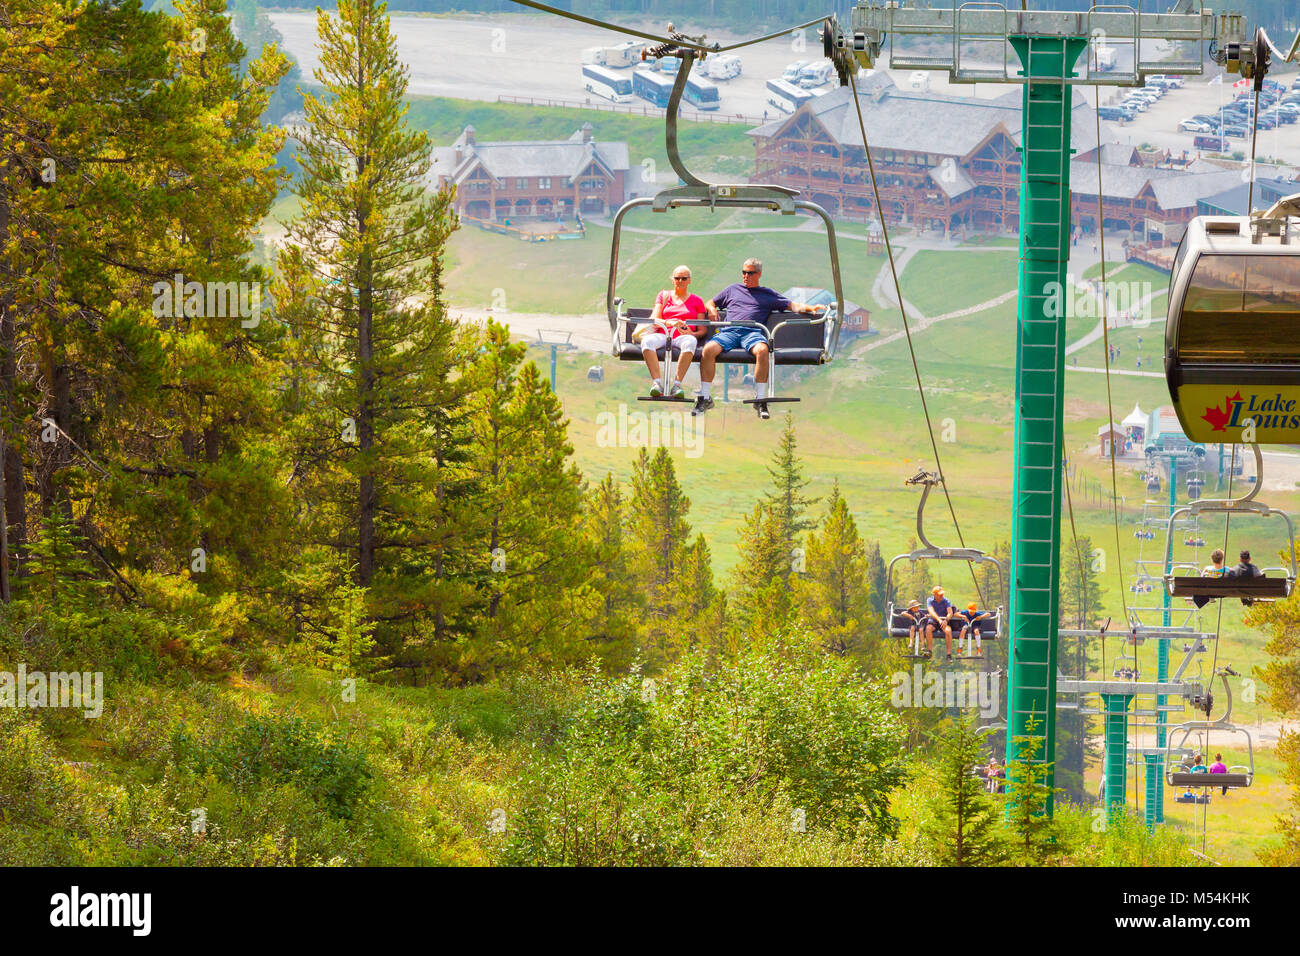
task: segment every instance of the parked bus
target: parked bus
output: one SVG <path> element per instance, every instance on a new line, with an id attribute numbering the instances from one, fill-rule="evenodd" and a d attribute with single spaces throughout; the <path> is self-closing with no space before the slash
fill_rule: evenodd
<path id="1" fill-rule="evenodd" d="M 617 74 L 605 67 L 594 65 L 583 65 L 582 70 L 582 81 L 587 91 L 617 103 L 628 103 L 632 101 L 633 85 L 629 78 Z"/>
<path id="2" fill-rule="evenodd" d="M 653 70 L 636 70 L 632 78 L 633 92 L 638 96 L 661 108 L 667 108 L 674 83 L 673 78 Z"/>
<path id="3" fill-rule="evenodd" d="M 793 113 L 798 107 L 812 98 L 812 93 L 783 80 L 769 80 L 766 85 L 767 89 L 767 100 L 771 105 L 784 112 Z"/>
<path id="4" fill-rule="evenodd" d="M 684 99 L 698 109 L 706 111 L 718 109 L 720 104 L 718 87 L 708 79 L 691 75 L 687 80 L 684 92 Z"/>

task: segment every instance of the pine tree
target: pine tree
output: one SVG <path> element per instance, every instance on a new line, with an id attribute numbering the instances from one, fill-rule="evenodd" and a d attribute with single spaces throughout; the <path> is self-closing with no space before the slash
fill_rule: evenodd
<path id="1" fill-rule="evenodd" d="M 1082 629 L 1092 627 L 1101 609 L 1101 586 L 1098 573 L 1093 569 L 1093 547 L 1091 539 L 1085 536 L 1079 538 L 1077 551 L 1072 542 L 1061 541 L 1060 624 L 1064 627 Z M 1090 741 L 1088 716 L 1077 711 L 1062 711 L 1057 717 L 1057 777 L 1065 794 L 1074 801 L 1082 803 L 1089 799 L 1084 779 L 1084 770 L 1088 760 L 1099 752 L 1098 746 Z M 1089 651 L 1090 639 L 1081 637 L 1059 639 L 1058 661 L 1068 674 L 1082 676 L 1088 674 L 1093 662 Z"/>
<path id="2" fill-rule="evenodd" d="M 793 582 L 803 619 L 833 653 L 863 656 L 870 648 L 879 647 L 880 620 L 872 612 L 866 552 L 852 516 L 836 482 L 833 486 L 820 534 L 809 534 L 807 548 L 807 571 Z"/>
<path id="3" fill-rule="evenodd" d="M 1102 608 L 1102 592 L 1099 574 L 1093 569 L 1093 545 L 1090 537 L 1084 536 L 1077 539 L 1077 551 L 1074 542 L 1061 541 L 1061 559 L 1059 613 L 1061 626 L 1083 629 L 1090 627 Z"/>
<path id="4" fill-rule="evenodd" d="M 1046 739 L 1038 732 L 1044 722 L 1032 717 L 1027 725 L 1028 734 L 1013 737 L 1007 768 L 1006 800 L 1007 808 L 1007 824 L 1015 837 L 1016 852 L 1023 862 L 1033 865 L 1048 865 L 1066 853 L 1062 832 L 1050 812 L 1050 804 L 1060 791 L 1047 783 L 1053 767 L 1052 762 L 1040 762 L 1033 759 L 1042 753 Z"/>
<path id="5" fill-rule="evenodd" d="M 775 564 L 773 569 L 785 580 L 789 579 L 798 548 L 805 534 L 815 526 L 815 521 L 808 517 L 808 511 L 820 499 L 805 496 L 802 491 L 810 483 L 803 475 L 803 467 L 797 455 L 797 444 L 793 415 L 787 411 L 781 437 L 768 470 L 774 489 L 764 498 L 767 510 L 775 524 L 775 532 L 788 557 L 786 561 Z"/>
<path id="6" fill-rule="evenodd" d="M 583 489 L 581 476 L 570 460 L 572 452 L 560 403 L 534 363 L 524 361 L 526 347 L 510 343 L 508 329 L 491 321 L 483 340 L 483 347 L 465 374 L 473 385 L 469 398 L 473 451 L 470 466 L 481 486 L 472 507 L 479 520 L 479 587 L 483 602 L 476 641 L 458 663 L 462 679 L 476 679 L 520 658 L 560 663 L 575 660 L 585 652 L 581 638 L 602 603 L 582 541 L 581 512 Z"/>
<path id="7" fill-rule="evenodd" d="M 639 453 L 632 474 L 632 491 L 629 503 L 629 547 L 632 554 L 632 571 L 644 591 L 648 625 L 659 633 L 677 616 L 682 606 L 674 587 L 679 583 L 691 530 L 687 518 L 691 503 L 680 487 L 671 455 L 665 447 L 658 447 L 652 457 L 644 447 Z"/>
<path id="8" fill-rule="evenodd" d="M 788 579 L 794 562 L 806 567 L 806 558 L 796 553 L 792 555 L 781 517 L 764 501 L 758 501 L 742 527 L 738 549 L 739 560 L 732 573 L 735 617 L 738 623 L 752 633 L 771 632 L 782 628 L 792 619 L 795 607 Z"/>
<path id="9" fill-rule="evenodd" d="M 1003 861 L 1005 850 L 998 828 L 999 807 L 986 791 L 977 771 L 983 763 L 986 741 L 968 718 L 953 722 L 936 734 L 934 762 L 930 768 L 930 779 L 934 789 L 929 804 L 929 815 L 921 831 L 931 846 L 937 864 L 944 866 L 991 866 Z"/>
<path id="10" fill-rule="evenodd" d="M 449 623 L 467 607 L 466 582 L 454 583 L 447 566 L 459 560 L 462 542 L 448 540 L 449 529 L 468 539 L 466 497 L 457 475 L 466 466 L 469 429 L 458 416 L 465 386 L 456 377 L 459 332 L 446 316 L 441 277 L 443 249 L 455 225 L 449 193 L 425 194 L 431 151 L 427 136 L 405 126 L 408 70 L 400 63 L 384 6 L 374 0 L 340 0 L 336 17 L 318 11 L 321 67 L 314 73 L 327 96 L 303 95 L 307 129 L 301 136 L 301 214 L 289 227 L 276 293 L 278 315 L 289 325 L 290 400 L 296 419 L 290 429 L 292 470 L 309 547 L 334 549 L 336 558 L 319 566 L 355 566 L 354 584 L 366 589 L 373 615 L 382 607 L 384 620 L 376 638 L 397 667 L 419 671 L 428 665 L 427 621 L 434 619 L 436 642 L 464 631 Z M 321 581 L 326 593 L 343 582 Z M 311 606 L 318 594 L 298 603 Z"/>
<path id="11" fill-rule="evenodd" d="M 887 602 L 893 598 L 888 592 L 888 569 L 882 554 L 879 541 L 875 540 L 871 543 L 867 554 L 869 593 L 872 611 L 875 617 L 883 623 L 887 612 Z"/>
<path id="12" fill-rule="evenodd" d="M 591 638 L 610 665 L 623 669 L 631 664 L 635 656 L 634 644 L 640 629 L 640 619 L 644 609 L 645 597 L 632 572 L 631 542 L 627 534 L 628 506 L 619 483 L 612 474 L 607 474 L 588 495 L 583 516 L 586 546 L 589 550 L 592 569 L 591 585 L 601 597 L 600 613 L 591 627 Z"/>

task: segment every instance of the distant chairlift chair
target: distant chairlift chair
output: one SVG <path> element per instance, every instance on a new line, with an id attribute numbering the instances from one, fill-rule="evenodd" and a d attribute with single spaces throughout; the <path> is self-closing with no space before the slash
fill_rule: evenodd
<path id="1" fill-rule="evenodd" d="M 992 565 L 997 570 L 998 592 L 992 597 L 999 603 L 991 609 L 991 616 L 981 622 L 980 632 L 981 640 L 1002 638 L 1005 601 L 1005 581 L 1003 565 L 997 559 L 979 550 L 968 548 L 942 548 L 931 543 L 926 536 L 923 525 L 924 508 L 932 488 L 943 481 L 941 474 L 922 471 L 905 481 L 907 485 L 919 484 L 924 487 L 918 504 L 916 525 L 918 537 L 924 546 L 917 550 L 895 556 L 888 565 L 886 593 L 892 596 L 894 592 L 894 569 L 902 560 L 911 562 L 927 560 L 962 561 Z M 906 604 L 899 604 L 892 599 L 888 602 L 886 637 L 907 639 L 910 631 L 909 620 L 901 615 L 908 609 Z M 919 634 L 912 644 L 910 658 L 921 658 L 920 638 Z M 973 635 L 967 639 L 967 654 L 959 655 L 967 658 L 974 642 Z M 964 621 L 955 619 L 951 625 L 958 630 L 963 626 Z M 924 605 L 925 595 L 919 596 Z"/>

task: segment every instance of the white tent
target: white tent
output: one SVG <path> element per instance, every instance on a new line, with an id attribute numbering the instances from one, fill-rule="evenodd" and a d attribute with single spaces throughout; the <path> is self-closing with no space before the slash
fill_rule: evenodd
<path id="1" fill-rule="evenodd" d="M 1139 405 L 1135 404 L 1134 410 L 1123 420 L 1122 425 L 1126 428 L 1139 427 L 1145 431 L 1148 423 L 1148 415 L 1141 410 Z"/>

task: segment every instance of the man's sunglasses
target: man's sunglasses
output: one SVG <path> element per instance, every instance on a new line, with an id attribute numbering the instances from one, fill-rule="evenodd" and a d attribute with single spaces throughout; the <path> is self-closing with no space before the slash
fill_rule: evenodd
<path id="1" fill-rule="evenodd" d="M 673 276 L 673 281 L 689 281 L 691 277 L 689 276 Z"/>
<path id="2" fill-rule="evenodd" d="M 761 273 L 756 270 L 742 270 L 742 275 L 757 275 Z"/>

